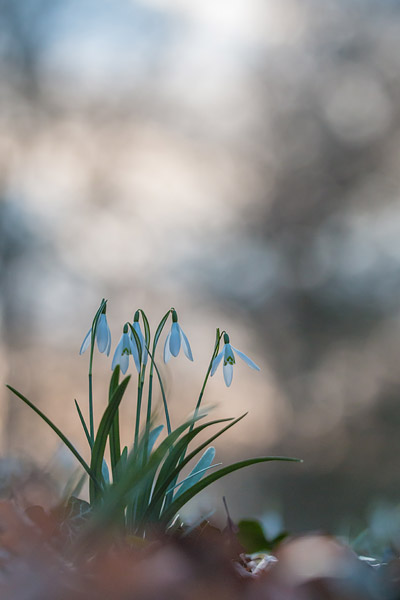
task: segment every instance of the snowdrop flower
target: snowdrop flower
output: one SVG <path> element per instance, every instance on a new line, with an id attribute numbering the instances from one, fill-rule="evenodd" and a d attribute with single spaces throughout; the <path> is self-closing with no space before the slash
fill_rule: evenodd
<path id="1" fill-rule="evenodd" d="M 132 326 L 138 336 L 141 345 L 141 349 L 142 355 L 141 357 L 143 366 L 147 364 L 148 356 L 148 352 L 146 346 L 146 342 L 139 323 L 139 311 L 136 311 L 134 317 Z M 129 330 L 129 333 L 132 344 L 137 348 L 136 341 L 133 334 L 131 330 Z"/>
<path id="2" fill-rule="evenodd" d="M 128 332 L 128 325 L 124 325 L 123 333 L 117 346 L 113 357 L 111 369 L 114 370 L 118 364 L 123 374 L 127 371 L 129 364 L 129 356 L 132 355 L 138 373 L 140 373 L 140 361 L 138 352 L 136 344 L 132 343 L 131 339 Z"/>
<path id="3" fill-rule="evenodd" d="M 213 361 L 210 375 L 213 376 L 223 357 L 223 373 L 226 386 L 229 387 L 231 384 L 233 376 L 233 366 L 236 362 L 234 352 L 247 364 L 252 368 L 259 371 L 260 369 L 254 362 L 243 353 L 232 346 L 231 346 L 228 334 L 224 333 L 224 346 L 222 350 Z"/>
<path id="4" fill-rule="evenodd" d="M 164 351 L 164 362 L 166 363 L 170 360 L 171 356 L 177 357 L 180 351 L 181 345 L 182 344 L 184 352 L 186 356 L 189 360 L 193 361 L 193 357 L 188 339 L 182 329 L 178 323 L 178 319 L 176 311 L 172 309 L 172 321 L 173 321 L 170 332 L 168 334 L 165 342 Z"/>
<path id="5" fill-rule="evenodd" d="M 105 353 L 109 356 L 111 345 L 111 335 L 106 316 L 105 312 L 102 312 L 98 320 L 95 335 L 96 340 L 98 348 L 100 353 Z M 90 345 L 91 341 L 92 328 L 91 327 L 86 335 L 81 346 L 79 354 L 83 354 Z"/>

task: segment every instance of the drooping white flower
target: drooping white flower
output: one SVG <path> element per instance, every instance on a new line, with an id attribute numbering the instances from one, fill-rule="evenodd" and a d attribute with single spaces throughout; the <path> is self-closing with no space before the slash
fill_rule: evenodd
<path id="1" fill-rule="evenodd" d="M 178 319 L 176 311 L 172 310 L 172 324 L 171 329 L 167 336 L 164 347 L 164 362 L 167 363 L 172 356 L 177 357 L 180 351 L 181 345 L 187 358 L 193 362 L 193 358 L 191 348 L 187 337 L 178 323 Z"/>
<path id="2" fill-rule="evenodd" d="M 106 316 L 105 312 L 100 315 L 98 320 L 96 330 L 95 337 L 99 351 L 99 352 L 104 353 L 104 352 L 109 356 L 111 345 L 111 335 Z M 85 337 L 82 343 L 79 354 L 83 354 L 90 345 L 91 341 L 92 327 L 91 327 Z"/>
<path id="3" fill-rule="evenodd" d="M 136 333 L 139 339 L 141 347 L 141 354 L 142 364 L 145 365 L 147 364 L 148 356 L 148 352 L 147 350 L 145 337 L 142 332 L 140 325 L 138 321 L 139 317 L 139 311 L 136 311 L 134 317 L 132 326 Z M 137 349 L 137 346 L 135 338 L 130 328 L 129 335 L 132 343 Z"/>
<path id="4" fill-rule="evenodd" d="M 140 361 L 136 343 L 132 343 L 132 341 L 128 332 L 128 325 L 124 325 L 123 333 L 117 346 L 115 350 L 114 355 L 112 362 L 111 369 L 114 370 L 117 365 L 119 365 L 122 373 L 125 374 L 128 368 L 129 364 L 129 356 L 132 355 L 138 373 L 140 373 Z"/>
<path id="5" fill-rule="evenodd" d="M 224 346 L 222 350 L 213 361 L 210 375 L 213 376 L 223 357 L 223 373 L 226 386 L 229 387 L 231 384 L 233 376 L 233 366 L 236 362 L 234 352 L 247 364 L 252 368 L 259 371 L 260 369 L 252 360 L 243 353 L 231 345 L 228 334 L 224 333 Z"/>

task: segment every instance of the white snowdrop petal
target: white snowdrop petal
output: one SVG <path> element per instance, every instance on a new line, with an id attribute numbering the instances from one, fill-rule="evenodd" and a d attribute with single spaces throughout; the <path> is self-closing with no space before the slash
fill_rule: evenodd
<path id="1" fill-rule="evenodd" d="M 92 329 L 90 328 L 83 341 L 79 352 L 80 355 L 84 353 L 89 346 L 90 345 L 91 337 L 91 333 Z"/>
<path id="2" fill-rule="evenodd" d="M 173 323 L 171 329 L 170 343 L 169 344 L 171 354 L 175 357 L 177 357 L 179 353 L 181 345 L 181 341 L 180 330 L 178 323 Z"/>
<path id="3" fill-rule="evenodd" d="M 124 354 L 120 357 L 119 361 L 120 367 L 122 373 L 125 374 L 128 368 L 129 364 L 129 354 Z"/>
<path id="4" fill-rule="evenodd" d="M 183 349 L 186 356 L 189 360 L 193 361 L 193 358 L 191 349 L 190 344 L 187 337 L 180 326 L 179 325 L 179 330 L 180 332 Z"/>
<path id="5" fill-rule="evenodd" d="M 231 384 L 233 376 L 233 365 L 229 363 L 225 363 L 223 367 L 223 373 L 226 386 L 229 387 Z"/>
<path id="6" fill-rule="evenodd" d="M 111 333 L 109 327 L 108 330 L 108 339 L 107 343 L 106 352 L 107 356 L 109 356 L 111 347 Z"/>
<path id="7" fill-rule="evenodd" d="M 101 314 L 97 325 L 96 332 L 96 339 L 98 348 L 101 353 L 105 352 L 107 348 L 108 340 L 108 326 L 107 321 L 105 313 Z"/>
<path id="8" fill-rule="evenodd" d="M 164 347 L 164 361 L 165 365 L 170 359 L 172 355 L 170 351 L 170 340 L 171 332 L 169 332 L 166 339 Z"/>
<path id="9" fill-rule="evenodd" d="M 238 350 L 232 346 L 232 348 L 245 363 L 252 368 L 258 371 L 260 371 L 260 368 L 247 356 L 242 352 Z"/>
<path id="10" fill-rule="evenodd" d="M 119 360 L 122 352 L 123 342 L 123 336 L 121 336 L 121 338 L 115 350 L 112 362 L 111 369 L 114 370 L 117 365 L 118 363 L 119 365 Z"/>
<path id="11" fill-rule="evenodd" d="M 130 340 L 131 349 L 131 353 L 138 373 L 140 373 L 140 369 L 141 369 L 140 365 L 140 361 L 138 349 L 136 344 L 134 340 Z"/>
<path id="12" fill-rule="evenodd" d="M 213 376 L 220 363 L 222 358 L 224 355 L 224 348 L 217 356 L 213 361 L 212 366 L 211 373 L 210 371 L 210 376 Z"/>

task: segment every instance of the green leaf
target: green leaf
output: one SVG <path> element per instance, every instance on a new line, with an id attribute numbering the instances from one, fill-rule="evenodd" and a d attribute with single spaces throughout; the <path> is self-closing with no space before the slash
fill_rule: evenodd
<path id="1" fill-rule="evenodd" d="M 93 447 L 90 467 L 98 481 L 102 481 L 102 466 L 107 439 L 113 424 L 114 418 L 130 379 L 128 375 L 115 390 L 111 399 L 103 415 L 98 429 Z M 99 496 L 99 490 L 94 487 L 90 481 L 89 490 L 91 504 L 97 500 Z"/>
<path id="2" fill-rule="evenodd" d="M 92 470 L 79 453 L 73 445 L 68 439 L 61 431 L 43 412 L 32 403 L 24 396 L 10 385 L 5 386 L 11 391 L 41 417 L 44 422 L 53 430 L 68 448 L 74 455 L 88 474 L 89 475 L 94 486 L 99 486 L 98 481 Z"/>
<path id="3" fill-rule="evenodd" d="M 201 491 L 210 485 L 210 484 L 235 471 L 258 463 L 274 461 L 302 462 L 298 459 L 285 457 L 260 457 L 237 462 L 231 465 L 224 467 L 215 473 L 210 474 L 173 501 L 167 509 L 162 513 L 161 518 L 162 522 L 167 523 L 171 521 L 174 516 L 184 505 Z"/>
<path id="4" fill-rule="evenodd" d="M 241 520 L 238 524 L 238 531 L 237 536 L 239 541 L 247 553 L 252 553 L 265 550 L 267 551 L 271 550 L 271 543 L 265 536 L 261 523 L 257 520 Z"/>
<path id="5" fill-rule="evenodd" d="M 192 418 L 180 426 L 165 438 L 154 452 L 150 456 L 146 464 L 143 464 L 138 458 L 143 450 L 144 439 L 141 440 L 137 454 L 131 451 L 126 461 L 125 467 L 119 474 L 118 481 L 104 491 L 102 505 L 97 507 L 96 516 L 96 522 L 92 526 L 110 524 L 129 503 L 136 503 L 138 508 L 137 519 L 143 523 L 143 519 L 144 509 L 148 506 L 142 501 L 142 497 L 154 479 L 155 475 L 169 450 L 185 429 L 189 427 L 192 422 Z"/>
<path id="6" fill-rule="evenodd" d="M 187 478 L 183 481 L 181 486 L 174 496 L 174 500 L 194 485 L 202 478 L 205 473 L 210 467 L 214 459 L 215 455 L 215 447 L 209 447 L 204 453 L 194 467 Z"/>
<path id="7" fill-rule="evenodd" d="M 244 415 L 234 420 L 228 418 L 212 421 L 192 429 L 186 434 L 179 441 L 171 451 L 162 468 L 160 471 L 151 500 L 145 514 L 145 519 L 150 520 L 157 520 L 164 502 L 164 496 L 172 486 L 174 487 L 181 472 L 184 466 L 193 458 L 220 435 L 235 424 L 246 415 Z M 202 443 L 182 461 L 180 461 L 181 456 L 185 453 L 189 443 L 196 436 L 204 429 L 212 425 L 221 423 L 227 421 L 231 421 L 228 425 Z M 172 500 L 172 496 L 170 493 L 165 500 L 168 505 Z"/>
<path id="8" fill-rule="evenodd" d="M 85 434 L 90 447 L 91 449 L 92 447 L 92 443 L 88 429 L 78 403 L 76 399 L 74 399 L 75 405 L 76 408 Z"/>
<path id="9" fill-rule="evenodd" d="M 128 447 L 126 446 L 125 445 L 121 453 L 120 460 L 117 464 L 116 469 L 116 477 L 114 481 L 114 482 L 117 481 L 120 476 L 124 471 L 126 467 L 126 465 L 128 454 Z"/>
<path id="10" fill-rule="evenodd" d="M 143 465 L 154 465 L 147 480 L 148 482 L 147 486 L 143 489 L 137 502 L 137 519 L 143 521 L 142 517 L 147 511 L 154 486 L 154 481 L 156 473 L 159 469 L 161 475 L 164 471 L 168 472 L 169 466 L 174 464 L 172 456 L 174 449 L 174 445 L 176 441 L 186 428 L 190 427 L 194 420 L 192 419 L 180 426 L 172 432 L 168 434 L 167 438 L 163 441 L 153 454 L 148 455 L 148 441 L 146 431 L 143 440 L 143 452 L 149 456 L 147 461 L 143 462 Z M 161 464 L 164 459 L 167 452 L 169 453 L 161 469 L 160 468 Z M 139 456 L 142 454 L 139 451 Z"/>
<path id="11" fill-rule="evenodd" d="M 109 435 L 110 453 L 111 466 L 113 481 L 115 481 L 117 474 L 117 466 L 119 462 L 121 454 L 120 445 L 119 418 L 119 409 L 117 408 Z M 110 403 L 119 384 L 120 367 L 118 364 L 113 372 L 110 380 L 108 401 Z"/>
<path id="12" fill-rule="evenodd" d="M 164 495 L 170 487 L 174 487 L 181 472 L 185 465 L 207 446 L 226 431 L 245 417 L 247 413 L 245 413 L 235 420 L 229 419 L 223 419 L 211 422 L 188 432 L 179 442 L 174 449 L 174 457 L 175 461 L 173 464 L 171 455 L 171 464 L 166 467 L 160 472 L 150 505 L 148 511 L 148 518 L 150 518 L 150 510 L 153 519 L 159 517 Z M 232 421 L 229 424 L 213 435 L 195 449 L 184 459 L 180 460 L 181 456 L 185 453 L 190 441 L 201 431 L 210 424 L 215 424 L 228 421 Z M 172 498 L 169 494 L 167 504 L 171 504 Z M 165 471 L 165 477 L 163 477 L 163 470 Z M 175 464 L 179 461 L 179 464 Z"/>
<path id="13" fill-rule="evenodd" d="M 165 414 L 166 418 L 166 422 L 168 434 L 170 434 L 172 430 L 171 425 L 168 408 L 165 391 L 164 388 L 163 384 L 162 379 L 157 366 L 155 362 L 152 354 L 148 350 L 148 354 L 150 358 L 152 364 L 152 368 L 153 370 L 153 366 L 156 371 L 157 376 L 159 383 L 161 391 L 164 409 Z"/>

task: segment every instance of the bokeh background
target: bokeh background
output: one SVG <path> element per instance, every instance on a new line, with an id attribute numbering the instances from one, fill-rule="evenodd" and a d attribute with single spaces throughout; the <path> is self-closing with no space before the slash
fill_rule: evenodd
<path id="1" fill-rule="evenodd" d="M 277 508 L 290 531 L 321 528 L 334 530 L 367 514 L 372 501 L 399 501 L 400 353 L 399 305 L 400 283 L 400 2 L 385 0 L 219 0 L 0 0 L 0 239 L 1 381 L 16 386 L 60 424 L 82 450 L 85 446 L 72 399 L 86 405 L 88 356 L 78 357 L 79 347 L 102 297 L 109 298 L 108 315 L 115 348 L 123 324 L 139 306 L 146 309 L 154 327 L 170 305 L 176 307 L 195 354 L 193 365 L 182 356 L 163 368 L 175 424 L 192 410 L 210 357 L 217 325 L 230 331 L 232 343 L 262 366 L 259 374 L 238 363 L 231 389 L 225 389 L 220 371 L 211 381 L 205 398 L 219 416 L 250 415 L 218 444 L 218 457 L 224 462 L 253 455 L 277 454 L 303 457 L 305 463 L 260 465 L 232 476 L 203 495 L 192 509 L 207 513 L 225 494 L 233 517 L 264 516 Z M 33 460 L 48 470 L 70 469 L 72 461 L 46 426 L 2 386 L 0 393 L 2 454 Z M 95 391 L 100 413 L 110 372 L 110 359 L 95 355 Z M 126 436 L 133 432 L 133 391 L 125 409 Z"/>

